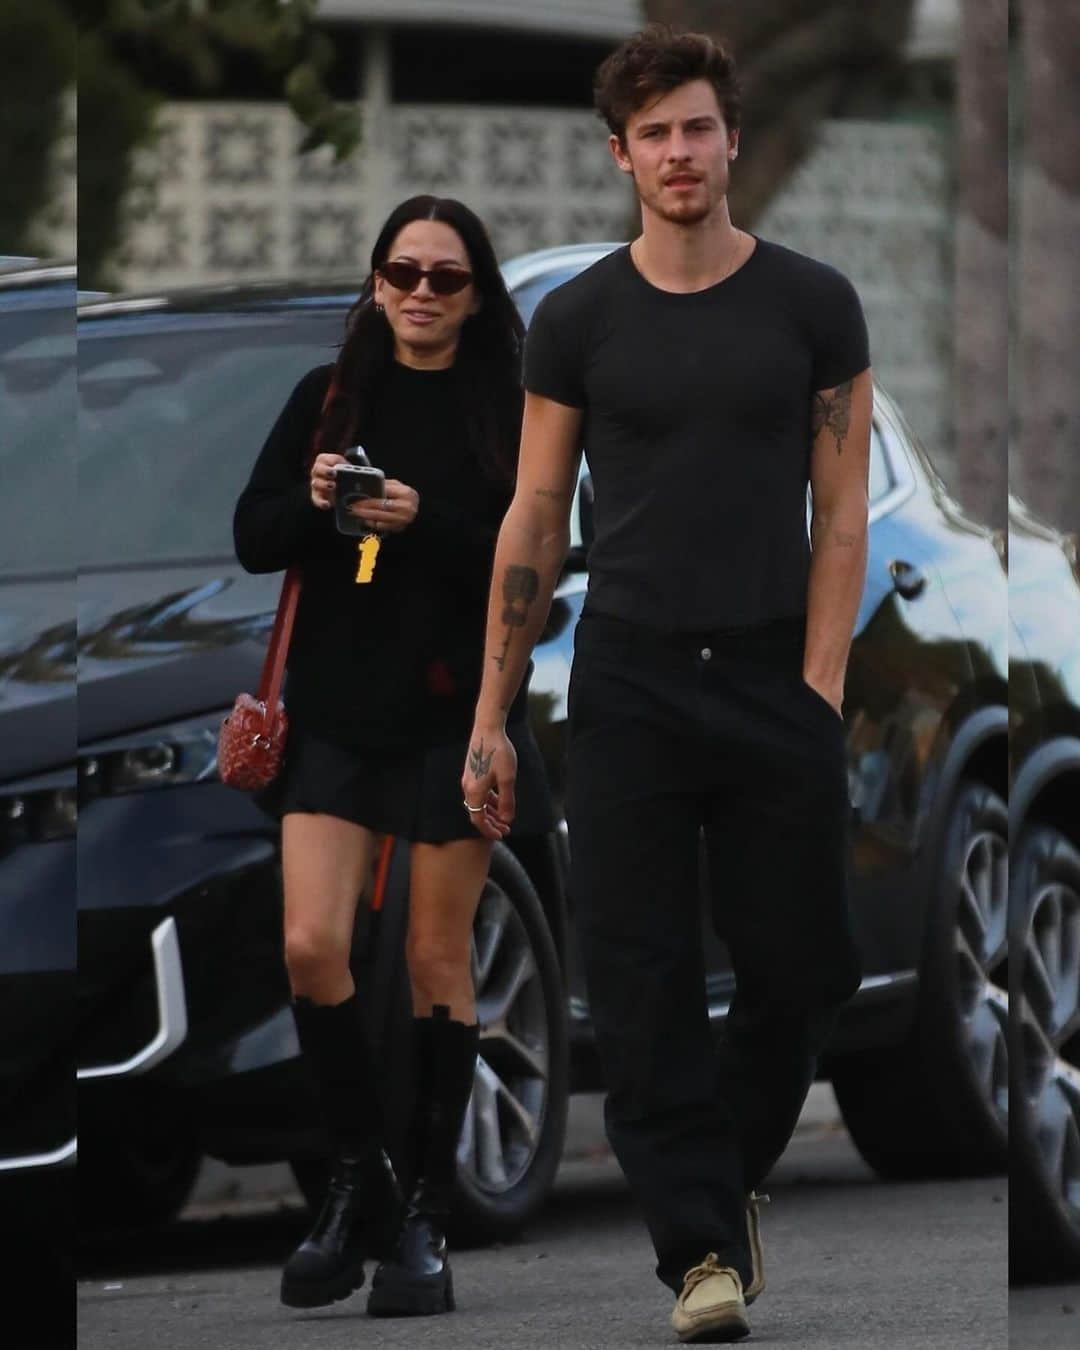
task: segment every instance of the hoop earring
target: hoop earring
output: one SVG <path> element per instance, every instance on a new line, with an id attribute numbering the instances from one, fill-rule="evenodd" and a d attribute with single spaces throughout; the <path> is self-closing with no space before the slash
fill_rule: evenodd
<path id="1" fill-rule="evenodd" d="M 374 307 L 377 313 L 380 314 L 384 314 L 384 306 L 380 304 L 376 303 Z"/>

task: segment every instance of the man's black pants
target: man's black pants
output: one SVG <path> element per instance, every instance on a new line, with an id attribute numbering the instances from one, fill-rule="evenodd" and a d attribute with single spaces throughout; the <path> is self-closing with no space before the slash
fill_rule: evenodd
<path id="1" fill-rule="evenodd" d="M 750 1279 L 744 1193 L 760 1184 L 789 1141 L 838 1009 L 859 988 L 860 960 L 852 935 L 848 898 L 848 799 L 842 719 L 802 678 L 805 620 L 785 620 L 740 632 L 670 637 L 610 617 L 585 613 L 577 626 L 570 690 L 567 819 L 571 844 L 571 885 L 593 1022 L 608 1092 L 604 1112 L 609 1140 L 641 1206 L 658 1256 L 658 1277 L 677 1291 L 687 1270 L 711 1251 Z M 707 1010 L 700 907 L 699 839 L 704 828 L 712 919 L 731 956 L 737 991 L 714 1047 Z"/>

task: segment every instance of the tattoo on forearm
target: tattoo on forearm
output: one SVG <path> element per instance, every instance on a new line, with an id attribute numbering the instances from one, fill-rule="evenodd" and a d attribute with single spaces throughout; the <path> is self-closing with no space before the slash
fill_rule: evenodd
<path id="1" fill-rule="evenodd" d="M 501 619 L 508 626 L 502 652 L 493 658 L 501 672 L 504 668 L 513 629 L 523 627 L 527 621 L 528 613 L 539 592 L 539 576 L 535 569 L 521 565 L 509 565 L 506 570 L 503 581 L 503 594 L 504 606 Z"/>
<path id="2" fill-rule="evenodd" d="M 811 406 L 811 432 L 814 437 L 822 430 L 827 428 L 834 436 L 838 455 L 842 453 L 844 442 L 850 429 L 853 381 L 849 380 L 840 385 L 828 395 L 818 392 L 813 394 Z"/>
<path id="3" fill-rule="evenodd" d="M 565 494 L 556 490 L 547 488 L 539 488 L 535 490 L 535 495 L 547 498 L 551 500 L 558 501 L 564 500 Z"/>
<path id="4" fill-rule="evenodd" d="M 484 744 L 482 738 L 478 747 L 470 747 L 468 759 L 470 771 L 475 778 L 482 778 L 487 774 L 490 768 L 494 751 L 485 751 Z"/>
<path id="5" fill-rule="evenodd" d="M 811 550 L 816 553 L 820 549 L 832 547 L 847 549 L 856 549 L 865 536 L 862 532 L 833 528 L 827 518 L 815 518 L 811 522 Z"/>

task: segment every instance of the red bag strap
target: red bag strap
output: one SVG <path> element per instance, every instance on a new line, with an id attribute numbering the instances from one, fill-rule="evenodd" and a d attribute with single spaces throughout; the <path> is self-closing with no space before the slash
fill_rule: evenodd
<path id="1" fill-rule="evenodd" d="M 287 569 L 260 680 L 257 697 L 264 707 L 264 723 L 268 724 L 276 712 L 301 587 L 302 569 L 295 563 Z M 332 376 L 322 405 L 307 463 L 311 462 L 319 451 L 318 442 L 322 419 L 337 390 L 336 372 Z"/>

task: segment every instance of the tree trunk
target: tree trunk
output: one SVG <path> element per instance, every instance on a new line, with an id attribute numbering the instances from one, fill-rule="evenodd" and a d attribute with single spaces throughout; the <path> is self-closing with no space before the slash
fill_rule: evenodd
<path id="1" fill-rule="evenodd" d="M 956 495 L 978 519 L 998 527 L 1005 526 L 1008 465 L 1008 0 L 962 0 L 957 99 L 958 129 L 958 194 L 955 245 L 954 344 L 954 440 L 957 470 Z"/>
<path id="2" fill-rule="evenodd" d="M 1033 508 L 1061 529 L 1080 530 L 1080 371 L 1077 359 L 1077 337 L 1080 329 L 1080 89 L 1080 0 L 1024 0 L 1020 8 L 1024 131 L 1020 205 L 1018 310 L 1018 454 L 1011 465 L 1017 489 Z"/>

